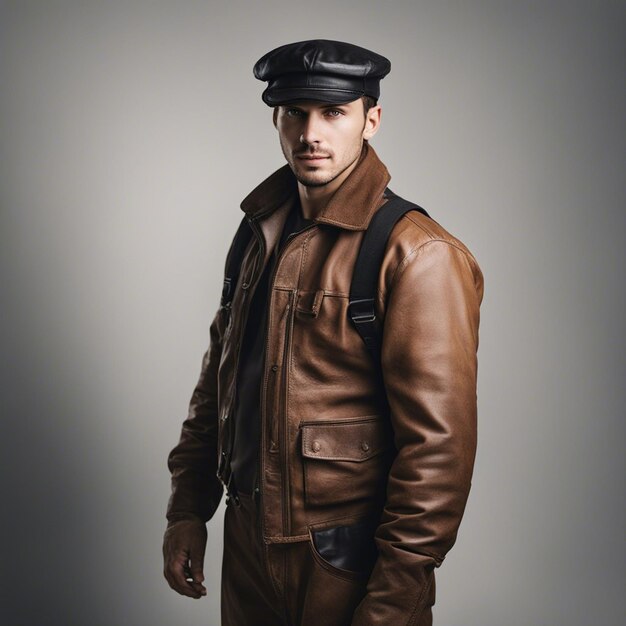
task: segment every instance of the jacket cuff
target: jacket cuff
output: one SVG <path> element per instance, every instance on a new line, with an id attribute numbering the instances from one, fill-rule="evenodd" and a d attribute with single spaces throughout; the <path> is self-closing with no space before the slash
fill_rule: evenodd
<path id="1" fill-rule="evenodd" d="M 368 584 L 368 592 L 358 606 L 354 613 L 351 626 L 372 626 L 372 624 L 400 624 L 408 626 L 420 626 L 432 623 L 432 607 L 435 602 L 435 563 L 426 556 L 419 564 L 415 564 L 415 555 L 407 555 L 403 558 L 407 563 L 401 564 L 403 557 L 398 555 L 395 559 L 379 560 Z"/>
<path id="2" fill-rule="evenodd" d="M 167 529 L 182 521 L 195 521 L 202 524 L 206 524 L 206 520 L 203 519 L 199 516 L 192 513 L 175 513 L 167 516 Z"/>

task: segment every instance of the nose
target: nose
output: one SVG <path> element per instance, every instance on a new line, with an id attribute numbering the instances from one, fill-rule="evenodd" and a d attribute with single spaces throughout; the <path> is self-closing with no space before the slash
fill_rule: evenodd
<path id="1" fill-rule="evenodd" d="M 321 130 L 320 121 L 315 113 L 309 113 L 304 120 L 303 125 L 302 132 L 300 136 L 300 142 L 309 145 L 319 143 L 321 139 Z"/>

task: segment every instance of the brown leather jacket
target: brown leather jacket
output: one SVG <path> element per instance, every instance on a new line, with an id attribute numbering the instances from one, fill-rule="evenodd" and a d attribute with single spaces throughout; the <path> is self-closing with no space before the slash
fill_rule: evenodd
<path id="1" fill-rule="evenodd" d="M 364 232 L 375 211 L 382 205 L 390 175 L 370 145 L 364 144 L 361 160 L 314 223 L 287 242 L 270 280 L 266 357 L 261 397 L 262 431 L 260 500 L 263 538 L 268 543 L 307 540 L 311 531 L 383 513 L 375 535 L 379 556 L 368 583 L 368 592 L 354 615 L 353 625 L 412 623 L 425 605 L 434 603 L 434 570 L 454 544 L 470 488 L 476 448 L 477 406 L 476 394 L 479 309 L 483 295 L 483 277 L 477 262 L 465 245 L 434 221 L 415 210 L 404 215 L 391 232 L 379 276 L 376 312 L 383 325 L 382 366 L 386 404 L 371 356 L 348 318 L 347 307 L 352 271 Z M 253 190 L 240 204 L 256 234 L 246 253 L 230 311 L 220 307 L 210 327 L 210 341 L 179 442 L 168 458 L 173 487 L 167 511 L 168 521 L 197 517 L 207 521 L 215 513 L 229 475 L 228 461 L 238 353 L 252 289 L 269 258 L 298 189 L 289 165 L 284 165 Z"/>

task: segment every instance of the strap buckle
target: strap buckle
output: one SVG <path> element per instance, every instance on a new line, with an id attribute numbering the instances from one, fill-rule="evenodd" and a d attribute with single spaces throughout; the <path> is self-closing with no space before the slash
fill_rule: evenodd
<path id="1" fill-rule="evenodd" d="M 364 298 L 362 299 L 357 299 L 349 301 L 348 310 L 351 318 L 355 324 L 370 323 L 376 321 L 376 316 L 374 308 L 374 298 Z M 360 311 L 354 310 L 360 308 L 362 309 Z"/>

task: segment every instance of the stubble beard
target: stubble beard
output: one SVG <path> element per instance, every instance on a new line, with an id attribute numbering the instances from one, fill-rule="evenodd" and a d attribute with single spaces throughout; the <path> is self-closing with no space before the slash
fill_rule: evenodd
<path id="1" fill-rule="evenodd" d="M 328 184 L 338 177 L 358 159 L 362 152 L 364 142 L 361 140 L 359 148 L 356 152 L 354 158 L 344 167 L 340 171 L 330 175 L 330 177 L 324 180 L 313 180 L 307 177 L 305 173 L 299 173 L 295 165 L 296 157 L 290 158 L 291 151 L 289 150 L 288 146 L 284 145 L 281 136 L 280 143 L 282 152 L 298 182 L 304 186 L 313 188 L 318 187 L 322 187 Z M 367 121 L 366 116 L 361 131 L 361 137 L 365 128 Z"/>
<path id="2" fill-rule="evenodd" d="M 291 169 L 298 182 L 304 186 L 310 188 L 322 187 L 327 185 L 337 178 L 359 158 L 363 147 L 361 143 L 360 149 L 356 151 L 355 157 L 348 162 L 341 170 L 330 174 L 328 177 L 321 180 L 308 177 L 306 173 L 299 172 L 295 165 L 296 157 L 290 158 L 285 148 L 281 145 L 283 153 L 290 166 Z"/>

